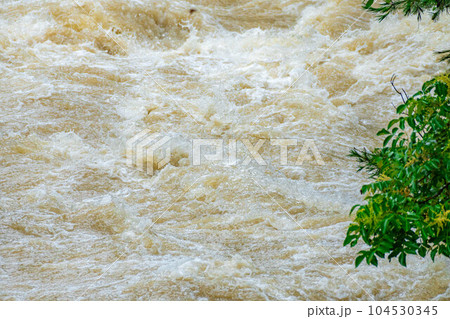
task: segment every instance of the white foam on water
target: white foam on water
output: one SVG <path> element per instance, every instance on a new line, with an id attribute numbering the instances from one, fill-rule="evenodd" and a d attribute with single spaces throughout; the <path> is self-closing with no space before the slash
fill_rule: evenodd
<path id="1" fill-rule="evenodd" d="M 438 257 L 436 262 L 408 256 L 408 269 L 383 260 L 378 268 L 352 265 L 358 248 L 342 247 L 352 205 L 363 200 L 358 191 L 366 179 L 346 156 L 351 147 L 372 147 L 380 144 L 374 133 L 391 119 L 399 100 L 388 84 L 393 73 L 397 74 L 397 85 L 411 94 L 419 89 L 422 82 L 446 68 L 432 54 L 448 41 L 449 18 L 444 16 L 436 23 L 394 16 L 381 24 L 362 12 L 359 0 L 311 1 L 80 1 L 82 9 L 70 1 L 11 1 L 0 10 L 0 71 L 0 147 L 0 217 L 0 299 L 9 299 L 222 300 L 371 300 L 450 299 L 448 260 Z M 248 154 L 240 143 L 237 162 L 204 162 L 198 166 L 191 164 L 193 138 L 236 140 L 267 140 L 260 152 L 269 165 L 240 165 Z M 151 176 L 126 163 L 126 140 L 145 129 L 170 137 L 171 159 Z M 298 138 L 298 145 L 289 149 L 288 160 L 294 163 L 306 138 L 314 141 L 326 165 L 280 166 L 278 149 L 269 147 L 270 138 Z"/>

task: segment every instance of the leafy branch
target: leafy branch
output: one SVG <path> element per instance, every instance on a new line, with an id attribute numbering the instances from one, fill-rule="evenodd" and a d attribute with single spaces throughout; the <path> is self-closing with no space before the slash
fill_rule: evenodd
<path id="1" fill-rule="evenodd" d="M 435 21 L 438 19 L 441 13 L 450 11 L 450 1 L 448 0 L 386 0 L 378 6 L 374 8 L 374 0 L 368 0 L 364 2 L 363 8 L 376 13 L 377 13 L 377 17 L 380 21 L 384 20 L 387 16 L 396 11 L 401 10 L 405 16 L 413 15 L 417 15 L 417 19 L 421 20 L 423 14 L 426 11 L 430 12 L 432 20 Z"/>
<path id="2" fill-rule="evenodd" d="M 406 255 L 411 254 L 425 257 L 428 252 L 433 260 L 437 254 L 450 257 L 450 82 L 449 73 L 437 77 L 425 83 L 420 91 L 409 97 L 394 86 L 395 75 L 391 80 L 394 90 L 402 96 L 403 103 L 395 109 L 399 117 L 390 121 L 387 127 L 378 132 L 377 136 L 385 136 L 382 147 L 373 149 L 351 150 L 349 155 L 359 161 L 359 171 L 363 169 L 370 173 L 371 182 L 362 186 L 361 191 L 367 203 L 354 206 L 350 213 L 355 215 L 355 219 L 348 229 L 344 244 L 353 247 L 361 240 L 369 247 L 360 251 L 355 261 L 357 267 L 364 259 L 369 264 L 378 265 L 378 258 L 398 259 L 401 265 L 406 266 Z"/>

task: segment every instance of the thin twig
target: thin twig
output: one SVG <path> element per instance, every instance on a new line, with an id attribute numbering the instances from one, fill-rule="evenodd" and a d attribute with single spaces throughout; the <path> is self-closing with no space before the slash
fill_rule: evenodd
<path id="1" fill-rule="evenodd" d="M 444 190 L 450 186 L 450 182 L 447 182 L 436 194 L 431 197 L 426 199 L 426 200 L 418 202 L 420 204 L 426 203 L 427 202 L 439 196 Z"/>
<path id="2" fill-rule="evenodd" d="M 405 99 L 402 92 L 399 91 L 396 87 L 394 83 L 395 79 L 396 79 L 396 75 L 394 73 L 393 76 L 391 78 L 390 82 L 392 86 L 396 93 L 400 95 L 402 99 L 403 103 L 406 103 L 407 99 L 406 101 Z M 406 90 L 402 89 L 405 94 L 405 95 L 408 99 L 408 96 L 405 91 Z"/>

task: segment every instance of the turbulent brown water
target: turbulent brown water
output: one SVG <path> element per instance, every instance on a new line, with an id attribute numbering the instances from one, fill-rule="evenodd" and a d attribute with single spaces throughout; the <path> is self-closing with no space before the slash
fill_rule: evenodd
<path id="1" fill-rule="evenodd" d="M 450 18 L 444 16 L 436 23 L 395 16 L 380 24 L 360 8 L 360 0 L 300 1 L 289 0 L 95 1 L 1 1 L 0 12 L 0 298 L 4 300 L 68 299 L 209 300 L 356 300 L 450 299 L 448 259 L 437 258 L 436 263 L 408 256 L 408 268 L 384 261 L 376 268 L 364 265 L 354 270 L 353 260 L 358 249 L 342 248 L 351 205 L 363 200 L 358 191 L 366 177 L 355 173 L 356 164 L 345 156 L 351 147 L 380 145 L 374 133 L 395 114 L 392 105 L 401 102 L 388 83 L 392 74 L 397 74 L 397 85 L 411 94 L 419 89 L 422 82 L 445 68 L 432 54 L 450 42 Z M 268 164 L 229 165 L 208 161 L 197 167 L 190 163 L 188 141 L 193 138 L 256 139 L 284 138 L 313 139 L 326 165 L 306 161 L 302 166 L 283 166 L 267 143 L 260 150 Z M 125 141 L 144 129 L 172 136 L 171 162 L 151 176 L 126 165 Z M 302 143 L 289 147 L 289 159 L 296 158 Z"/>

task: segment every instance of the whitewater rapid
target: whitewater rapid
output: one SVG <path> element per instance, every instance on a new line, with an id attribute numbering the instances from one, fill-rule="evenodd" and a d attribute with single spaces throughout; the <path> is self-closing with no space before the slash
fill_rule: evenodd
<path id="1" fill-rule="evenodd" d="M 397 74 L 397 85 L 412 95 L 424 81 L 448 67 L 438 62 L 432 51 L 446 49 L 450 39 L 450 17 L 444 16 L 436 23 L 393 15 L 381 24 L 362 10 L 360 0 L 301 1 L 287 0 L 198 0 L 184 1 L 118 0 L 0 1 L 0 300 L 373 300 L 450 300 L 449 259 L 437 258 L 436 262 L 408 256 L 408 268 L 384 260 L 377 268 L 364 265 L 355 270 L 353 262 L 359 247 L 342 247 L 351 206 L 363 200 L 358 190 L 368 179 L 347 156 L 350 147 L 374 147 L 381 144 L 374 134 L 394 116 L 394 106 L 402 102 L 389 85 L 390 76 Z M 266 143 L 259 150 L 268 165 L 214 162 L 192 165 L 190 142 L 194 139 L 248 140 L 295 139 L 300 143 L 289 147 L 288 160 L 295 161 L 306 139 L 314 141 L 325 165 L 306 160 L 302 165 L 280 165 L 277 151 Z M 126 164 L 126 141 L 145 129 L 171 137 L 171 161 L 150 175 Z"/>

